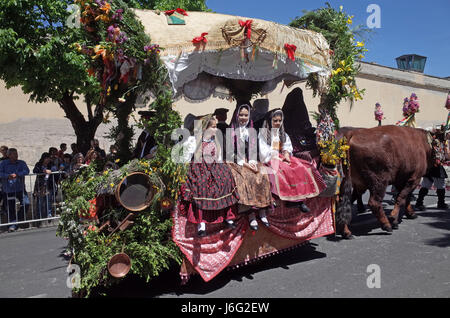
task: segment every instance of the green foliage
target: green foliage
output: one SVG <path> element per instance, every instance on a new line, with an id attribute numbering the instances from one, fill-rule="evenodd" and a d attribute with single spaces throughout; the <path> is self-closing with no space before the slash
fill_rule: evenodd
<path id="1" fill-rule="evenodd" d="M 87 125 L 78 125 L 78 133 L 88 128 L 95 133 L 96 125 L 91 119 L 95 117 L 102 119 L 104 110 L 116 117 L 119 123 L 111 133 L 116 142 L 121 140 L 122 153 L 119 157 L 125 165 L 118 170 L 103 171 L 103 165 L 98 162 L 82 169 L 79 173 L 64 181 L 63 188 L 66 201 L 61 206 L 61 216 L 57 234 L 68 239 L 68 247 L 74 254 L 73 262 L 81 267 L 81 290 L 89 294 L 96 286 L 107 286 L 118 281 L 110 276 L 105 267 L 111 256 L 120 251 L 125 241 L 125 251 L 131 258 L 133 263 L 131 271 L 148 281 L 170 265 L 171 261 L 181 262 L 181 253 L 171 239 L 172 221 L 162 203 L 177 200 L 179 185 L 184 182 L 186 167 L 171 161 L 171 150 L 174 143 L 170 138 L 173 130 L 181 126 L 181 115 L 172 109 L 172 97 L 167 71 L 159 58 L 157 47 L 146 49 L 151 43 L 142 26 L 127 5 L 163 9 L 207 10 L 204 1 L 146 1 L 104 1 L 105 6 L 100 8 L 97 2 L 88 0 L 75 2 L 80 4 L 84 20 L 81 28 L 67 28 L 65 24 L 71 13 L 66 10 L 73 1 L 49 0 L 8 0 L 0 2 L 0 78 L 5 81 L 8 87 L 21 86 L 24 92 L 31 93 L 31 101 L 42 102 L 52 100 L 65 105 L 66 114 L 73 124 L 82 122 Z M 118 232 L 108 237 L 98 231 L 97 227 L 107 221 L 117 225 L 129 212 L 122 207 L 115 205 L 108 205 L 99 216 L 96 211 L 97 201 L 113 193 L 120 180 L 129 172 L 140 171 L 149 175 L 158 190 L 150 207 L 139 213 L 133 226 L 122 232 Z M 152 161 L 127 161 L 130 156 L 130 142 L 134 131 L 127 121 L 138 95 L 149 91 L 157 98 L 150 108 L 157 110 L 157 115 L 146 124 L 158 143 L 158 152 Z M 121 80 L 119 76 L 112 76 L 106 81 L 104 76 L 110 68 L 111 58 L 120 54 L 134 60 L 134 64 L 142 73 L 142 77 L 131 75 L 128 81 Z M 77 96 L 84 98 L 88 108 L 89 121 L 85 121 L 73 101 Z M 123 41 L 111 41 L 109 27 L 114 24 L 128 37 Z M 87 18 L 90 14 L 87 3 L 98 12 L 92 21 Z M 123 8 L 122 20 L 113 16 Z M 89 108 L 96 105 L 95 113 Z"/>
<path id="2" fill-rule="evenodd" d="M 106 41 L 108 25 L 104 19 L 94 22 L 95 36 L 84 28 L 68 28 L 66 22 L 71 19 L 71 12 L 67 11 L 68 6 L 74 4 L 74 0 L 0 0 L 0 79 L 5 81 L 7 88 L 20 86 L 25 93 L 30 94 L 30 100 L 34 102 L 47 102 L 51 100 L 60 104 L 75 130 L 79 145 L 86 147 L 94 136 L 96 129 L 103 119 L 103 112 L 108 111 L 115 117 L 119 106 L 118 98 L 123 97 L 123 93 L 127 92 L 136 96 L 151 87 L 156 80 L 152 68 L 157 57 L 150 57 L 143 50 L 144 46 L 150 44 L 150 40 L 144 31 L 143 27 L 128 7 L 165 10 L 179 7 L 188 10 L 207 10 L 205 0 L 186 0 L 180 1 L 164 0 L 152 1 L 130 0 L 126 1 L 114 0 L 110 1 L 112 12 L 119 8 L 124 8 L 123 20 L 120 24 L 121 29 L 129 38 L 122 47 L 114 46 L 115 52 L 120 48 L 124 50 L 125 55 L 135 58 L 141 64 L 146 58 L 149 66 L 142 71 L 146 84 L 136 82 L 138 88 L 123 85 L 117 90 L 113 90 L 117 81 L 113 84 L 108 100 L 100 99 L 108 88 L 102 87 L 101 59 L 96 59 L 93 64 L 97 70 L 97 76 L 90 76 L 87 71 L 93 66 L 91 56 L 79 48 L 81 42 L 92 49 L 100 44 L 112 49 L 113 43 Z M 123 138 L 119 150 L 123 159 L 130 156 L 130 142 L 133 132 L 128 125 L 127 118 L 123 111 L 119 113 L 122 119 L 119 127 L 112 132 L 112 136 L 116 141 L 119 136 Z M 83 97 L 89 110 L 87 121 L 72 100 L 79 97 Z M 89 126 L 89 134 L 86 133 L 86 126 Z M 79 47 L 74 47 L 74 43 L 79 43 Z M 90 109 L 95 106 L 94 112 Z"/>
<path id="3" fill-rule="evenodd" d="M 189 11 L 209 11 L 206 5 L 205 0 L 125 0 L 130 7 L 142 9 L 166 10 L 170 10 L 180 8 Z"/>
<path id="4" fill-rule="evenodd" d="M 65 22 L 69 15 L 67 8 L 72 1 L 40 0 L 0 1 L 0 78 L 6 82 L 7 87 L 21 86 L 24 92 L 31 94 L 31 100 L 37 102 L 45 102 L 49 100 L 57 101 L 61 100 L 64 92 L 69 91 L 82 95 L 89 92 L 94 94 L 98 87 L 92 79 L 88 77 L 85 68 L 86 57 L 70 49 L 70 45 L 75 39 L 80 37 L 79 30 L 66 28 Z"/>
<path id="5" fill-rule="evenodd" d="M 304 15 L 293 20 L 289 25 L 295 27 L 307 29 L 323 34 L 330 45 L 331 53 L 333 57 L 333 61 L 332 65 L 333 69 L 328 85 L 330 91 L 324 96 L 322 96 L 321 106 L 325 108 L 334 120 L 336 127 L 340 127 L 336 112 L 338 104 L 343 100 L 349 99 L 352 103 L 363 98 L 364 90 L 359 90 L 356 84 L 356 76 L 359 71 L 359 66 L 357 62 L 361 60 L 364 56 L 363 54 L 368 50 L 364 48 L 364 42 L 359 42 L 355 40 L 355 36 L 369 31 L 361 26 L 351 29 L 353 16 L 348 15 L 342 8 L 338 11 L 333 8 L 327 2 L 327 7 L 318 9 L 313 11 L 306 11 Z M 318 92 L 318 79 L 316 75 L 311 75 L 308 79 L 307 85 L 313 89 L 314 97 Z M 316 118 L 321 117 L 317 113 Z"/>
<path id="6" fill-rule="evenodd" d="M 88 296 L 95 287 L 103 286 L 107 287 L 120 281 L 110 276 L 107 270 L 107 263 L 113 255 L 121 252 L 123 248 L 132 261 L 131 273 L 136 274 L 147 282 L 169 267 L 173 261 L 181 263 L 181 253 L 176 245 L 171 239 L 171 233 L 172 221 L 167 212 L 162 209 L 160 203 L 166 189 L 161 180 L 163 176 L 162 170 L 151 167 L 157 165 L 155 161 L 139 160 L 133 160 L 117 170 L 110 170 L 102 171 L 90 166 L 81 169 L 79 173 L 63 182 L 63 189 L 66 199 L 63 206 L 57 234 L 68 238 L 68 246 L 74 253 L 73 263 L 78 264 L 81 270 L 80 288 L 74 292 L 83 292 Z M 123 178 L 133 172 L 140 172 L 148 174 L 157 192 L 149 208 L 138 212 L 133 225 L 123 232 L 119 231 L 109 236 L 103 232 L 98 231 L 97 226 L 108 221 L 112 224 L 117 224 L 126 217 L 129 212 L 122 207 L 113 204 L 106 207 L 97 217 L 85 218 L 80 216 L 80 211 L 87 211 L 92 207 L 89 201 L 97 197 L 97 204 L 103 197 L 108 203 L 108 195 L 112 195 Z"/>

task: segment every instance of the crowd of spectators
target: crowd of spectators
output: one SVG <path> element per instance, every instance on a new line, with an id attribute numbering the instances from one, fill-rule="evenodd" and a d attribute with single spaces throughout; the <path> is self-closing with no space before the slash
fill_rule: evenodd
<path id="1" fill-rule="evenodd" d="M 76 143 L 71 144 L 71 153 L 67 153 L 67 144 L 62 143 L 59 148 L 54 147 L 50 147 L 48 151 L 41 154 L 40 158 L 36 163 L 31 172 L 25 161 L 19 159 L 19 154 L 17 149 L 4 146 L 0 147 L 1 156 L 0 161 L 0 199 L 1 203 L 0 208 L 0 213 L 10 226 L 8 231 L 15 231 L 18 227 L 14 223 L 23 218 L 31 202 L 34 198 L 34 219 L 49 219 L 55 216 L 55 211 L 54 204 L 60 183 L 60 181 L 75 173 L 81 168 L 88 165 L 100 163 L 106 168 L 117 168 L 116 162 L 117 158 L 117 148 L 113 144 L 110 148 L 110 153 L 107 155 L 105 151 L 100 148 L 98 139 L 92 140 L 90 149 L 84 154 L 80 152 Z M 32 199 L 26 189 L 25 180 L 25 176 L 31 173 L 36 175 L 33 188 L 31 192 Z M 20 207 L 18 212 L 16 206 L 18 200 Z M 0 220 L 0 224 L 5 223 Z"/>

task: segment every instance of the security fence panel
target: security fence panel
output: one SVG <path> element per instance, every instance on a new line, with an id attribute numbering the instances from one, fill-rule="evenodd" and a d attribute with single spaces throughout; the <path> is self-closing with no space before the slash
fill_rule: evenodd
<path id="1" fill-rule="evenodd" d="M 1 178 L 0 187 L 0 231 L 8 230 L 16 230 L 17 228 L 38 227 L 42 225 L 42 222 L 49 222 L 59 218 L 59 206 L 64 200 L 60 184 L 62 180 L 66 177 L 66 173 L 57 171 L 50 174 L 31 174 L 13 179 L 5 178 Z"/>

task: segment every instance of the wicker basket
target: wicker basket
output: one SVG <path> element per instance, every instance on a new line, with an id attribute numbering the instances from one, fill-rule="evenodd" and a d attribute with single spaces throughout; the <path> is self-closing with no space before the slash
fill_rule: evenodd
<path id="1" fill-rule="evenodd" d="M 319 171 L 326 185 L 326 189 L 318 195 L 320 196 L 318 197 L 332 197 L 338 194 L 340 182 L 340 176 L 338 170 L 336 166 L 330 167 L 332 166 L 326 166 L 322 164 L 319 168 Z"/>

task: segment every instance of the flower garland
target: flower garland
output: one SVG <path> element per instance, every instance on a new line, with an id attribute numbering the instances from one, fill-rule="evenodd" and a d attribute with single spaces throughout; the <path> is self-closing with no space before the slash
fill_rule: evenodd
<path id="1" fill-rule="evenodd" d="M 135 84 L 142 79 L 143 66 L 149 64 L 150 56 L 159 54 L 160 50 L 159 45 L 148 45 L 142 48 L 142 52 L 136 52 L 135 44 L 131 42 L 125 29 L 130 28 L 124 18 L 124 8 L 116 8 L 118 2 L 109 2 L 105 0 L 75 0 L 76 4 L 80 5 L 82 11 L 80 20 L 86 30 L 99 44 L 92 46 L 87 43 L 83 44 L 75 43 L 74 47 L 79 51 L 90 57 L 90 65 L 87 71 L 90 76 L 94 76 L 99 80 L 101 88 L 100 99 L 100 103 L 105 105 L 109 102 L 125 102 L 125 95 L 130 93 L 130 88 L 135 89 L 140 86 Z M 116 90 L 118 94 L 111 94 Z M 126 92 L 120 95 L 119 91 Z"/>
<path id="2" fill-rule="evenodd" d="M 337 133 L 334 122 L 330 115 L 325 111 L 323 111 L 321 117 L 322 118 L 318 125 L 316 130 L 317 144 L 320 151 L 321 162 L 326 165 L 331 166 L 336 166 L 341 160 L 343 164 L 347 164 L 347 152 L 349 148 L 346 141 L 345 137 L 338 140 L 336 137 Z"/>
<path id="3" fill-rule="evenodd" d="M 170 160 L 171 148 L 170 132 L 182 125 L 178 113 L 172 110 L 172 97 L 170 89 L 167 85 L 167 72 L 162 65 L 158 55 L 161 49 L 158 44 L 150 44 L 150 38 L 145 34 L 143 26 L 128 7 L 125 1 L 75 0 L 81 6 L 84 42 L 73 44 L 73 48 L 85 56 L 87 72 L 99 83 L 99 92 L 92 101 L 104 105 L 106 110 L 118 117 L 123 109 L 127 110 L 138 94 L 149 90 L 156 93 L 156 104 L 149 107 L 156 110 L 157 115 L 149 121 L 148 125 L 158 144 L 158 150 L 154 159 L 150 161 L 145 160 L 121 161 L 126 164 L 117 170 L 103 170 L 103 166 L 90 165 L 81 170 L 78 174 L 64 181 L 63 188 L 65 199 L 57 235 L 69 238 L 68 246 L 73 254 L 73 262 L 80 266 L 81 274 L 80 288 L 73 291 L 88 294 L 97 286 L 107 286 L 117 281 L 109 276 L 106 268 L 109 258 L 122 248 L 125 237 L 127 242 L 126 251 L 133 261 L 131 271 L 147 281 L 156 276 L 174 260 L 181 264 L 181 253 L 175 243 L 169 239 L 172 225 L 170 211 L 177 199 L 180 185 L 185 182 L 186 167 L 177 165 Z M 155 188 L 156 193 L 150 206 L 136 216 L 133 226 L 109 236 L 107 223 L 114 227 L 125 218 L 129 211 L 114 203 L 112 198 L 118 183 L 133 170 L 147 174 Z"/>
<path id="4" fill-rule="evenodd" d="M 416 94 L 414 93 L 412 93 L 409 99 L 407 98 L 404 99 L 403 108 L 403 116 L 408 117 L 415 114 L 415 113 L 419 112 L 419 108 L 420 106 L 418 102 L 418 98 Z"/>
<path id="5" fill-rule="evenodd" d="M 403 106 L 402 110 L 404 118 L 396 123 L 396 125 L 401 126 L 406 126 L 415 127 L 415 114 L 419 112 L 420 105 L 419 104 L 417 95 L 413 92 L 410 97 L 411 98 L 405 98 L 403 102 Z"/>
<path id="6" fill-rule="evenodd" d="M 336 134 L 335 125 L 333 120 L 329 114 L 325 111 L 323 111 L 322 114 L 321 119 L 316 129 L 316 133 L 318 141 L 319 140 L 326 141 L 332 139 L 335 135 Z"/>
<path id="7" fill-rule="evenodd" d="M 333 8 L 327 2 L 327 7 L 307 12 L 301 17 L 297 18 L 288 25 L 322 33 L 330 45 L 330 49 L 329 53 L 332 58 L 332 71 L 330 77 L 325 85 L 316 74 L 310 74 L 307 81 L 307 87 L 313 88 L 313 96 L 319 95 L 321 99 L 319 106 L 319 112 L 314 113 L 315 118 L 319 123 L 320 117 L 320 109 L 325 108 L 333 119 L 337 127 L 339 127 L 339 120 L 337 114 L 337 109 L 342 100 L 350 100 L 352 103 L 362 99 L 366 89 L 361 89 L 357 87 L 356 77 L 360 69 L 359 61 L 364 58 L 364 54 L 368 51 L 364 42 L 355 38 L 362 33 L 356 31 L 357 29 L 364 31 L 364 26 L 358 26 L 354 28 L 349 27 L 353 24 L 353 16 L 348 14 L 344 11 L 342 6 L 337 10 Z M 327 88 L 326 92 L 323 87 Z"/>
<path id="8" fill-rule="evenodd" d="M 346 165 L 347 163 L 347 152 L 350 148 L 345 137 L 340 139 L 333 138 L 329 140 L 322 140 L 317 143 L 320 149 L 321 161 L 324 164 L 330 166 L 334 166 L 341 162 Z"/>

